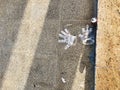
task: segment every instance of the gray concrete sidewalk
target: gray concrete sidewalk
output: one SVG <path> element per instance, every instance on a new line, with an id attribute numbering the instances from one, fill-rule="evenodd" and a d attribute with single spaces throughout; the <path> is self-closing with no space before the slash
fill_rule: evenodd
<path id="1" fill-rule="evenodd" d="M 84 28 L 86 24 L 89 24 L 93 13 L 93 1 L 87 0 L 15 0 L 17 1 L 12 0 L 6 1 L 8 0 L 2 0 L 0 4 L 0 19 L 1 17 L 0 24 L 0 84 L 1 90 L 89 90 L 93 88 L 94 80 L 93 74 L 94 74 L 93 70 L 93 66 L 91 64 L 89 60 L 89 54 L 93 47 L 86 47 L 82 45 L 81 41 L 78 40 L 77 46 L 72 47 L 65 51 L 64 49 L 64 45 L 57 42 L 58 38 L 58 33 L 65 28 L 67 24 L 73 24 L 67 27 L 72 34 L 78 35 L 78 34 L 83 26 Z M 65 84 L 61 81 L 61 77 L 65 78 L 66 82 Z"/>

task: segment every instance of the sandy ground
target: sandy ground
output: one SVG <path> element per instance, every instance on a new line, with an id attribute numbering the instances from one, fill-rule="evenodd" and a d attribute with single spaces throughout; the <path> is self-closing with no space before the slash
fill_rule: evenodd
<path id="1" fill-rule="evenodd" d="M 96 90 L 120 90 L 120 53 L 119 55 L 120 51 L 120 1 L 118 0 L 99 0 L 98 18 L 98 27 L 97 44 L 97 57 L 96 65 L 97 63 L 96 70 Z"/>
<path id="2" fill-rule="evenodd" d="M 78 39 L 76 46 L 72 47 L 65 51 L 64 48 L 65 44 L 58 44 L 57 40 L 59 40 L 58 35 L 63 28 L 68 28 L 72 34 L 79 35 L 77 34 L 81 32 L 81 28 L 90 23 L 90 20 L 93 15 L 93 1 L 87 0 L 0 0 L 0 38 L 0 84 L 1 90 L 91 90 L 94 86 L 94 69 L 93 65 L 89 62 L 89 55 L 94 46 L 86 46 L 82 45 L 81 41 Z M 65 85 L 61 80 L 62 76 L 66 81 Z M 71 23 L 71 26 L 67 25 Z"/>

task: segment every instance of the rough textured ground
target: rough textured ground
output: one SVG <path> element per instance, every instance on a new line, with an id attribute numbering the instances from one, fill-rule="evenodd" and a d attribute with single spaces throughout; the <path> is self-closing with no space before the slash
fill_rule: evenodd
<path id="1" fill-rule="evenodd" d="M 120 0 L 99 0 L 98 18 L 98 24 L 97 47 L 97 59 L 96 76 L 96 90 L 120 90 L 120 53 L 119 55 L 120 51 Z"/>
<path id="2" fill-rule="evenodd" d="M 87 0 L 0 0 L 0 89 L 3 90 L 90 90 L 93 88 L 94 80 L 93 74 L 94 74 L 93 70 L 93 66 L 91 64 L 89 60 L 89 54 L 94 46 L 87 47 L 83 46 L 79 40 L 76 46 L 72 47 L 65 51 L 64 49 L 64 44 L 58 44 L 57 39 L 58 41 L 58 35 L 63 28 L 68 28 L 72 34 L 76 35 L 80 32 L 82 27 L 85 27 L 85 25 L 90 23 L 90 20 L 92 16 L 93 10 L 93 1 Z M 65 84 L 61 81 L 61 77 L 65 78 L 66 82 Z M 68 25 L 73 24 L 70 26 Z"/>

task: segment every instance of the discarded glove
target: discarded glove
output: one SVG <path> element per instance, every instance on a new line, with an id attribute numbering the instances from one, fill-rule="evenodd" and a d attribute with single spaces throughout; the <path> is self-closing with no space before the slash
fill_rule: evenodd
<path id="1" fill-rule="evenodd" d="M 86 45 L 93 45 L 95 43 L 94 36 L 92 32 L 92 28 L 89 28 L 89 25 L 86 25 L 86 28 L 82 28 L 82 34 L 79 34 L 80 39 L 81 39 L 83 44 Z"/>
<path id="2" fill-rule="evenodd" d="M 66 29 L 65 28 L 63 32 L 62 30 L 60 35 L 59 33 L 59 37 L 63 39 L 57 41 L 60 43 L 66 43 L 67 44 L 64 48 L 65 50 L 74 45 L 75 45 L 77 37 L 70 34 L 70 32 Z"/>

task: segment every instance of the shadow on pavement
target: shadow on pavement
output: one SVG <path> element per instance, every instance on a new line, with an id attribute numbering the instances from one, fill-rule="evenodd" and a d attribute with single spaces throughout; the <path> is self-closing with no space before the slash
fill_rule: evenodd
<path id="1" fill-rule="evenodd" d="M 56 44 L 57 46 L 57 41 L 59 26 L 59 10 L 60 0 L 50 0 L 49 6 L 48 8 L 47 15 L 46 15 L 44 23 L 43 28 L 40 35 L 37 47 L 34 58 L 33 57 L 33 62 L 31 66 L 30 71 L 25 88 L 24 90 L 57 90 L 57 77 L 59 77 L 58 65 L 57 64 L 58 59 L 57 55 L 57 51 Z"/>
<path id="2" fill-rule="evenodd" d="M 94 66 L 90 60 L 90 56 L 91 52 L 92 51 L 94 47 L 92 46 L 85 46 L 85 49 L 84 49 L 82 58 L 80 64 L 80 69 L 79 69 L 82 74 L 84 70 L 86 70 L 85 77 L 85 89 L 83 90 L 94 90 L 94 73 L 95 75 L 94 70 Z"/>
<path id="3" fill-rule="evenodd" d="M 10 58 L 10 56 L 12 52 L 13 47 L 16 41 L 17 36 L 19 28 L 21 24 L 21 20 L 22 20 L 25 8 L 28 1 L 29 0 L 15 0 L 17 1 L 13 0 L 0 0 L 1 4 L 0 2 L 0 19 L 1 17 L 0 22 L 0 88 L 2 85 L 3 77 L 6 71 Z"/>

